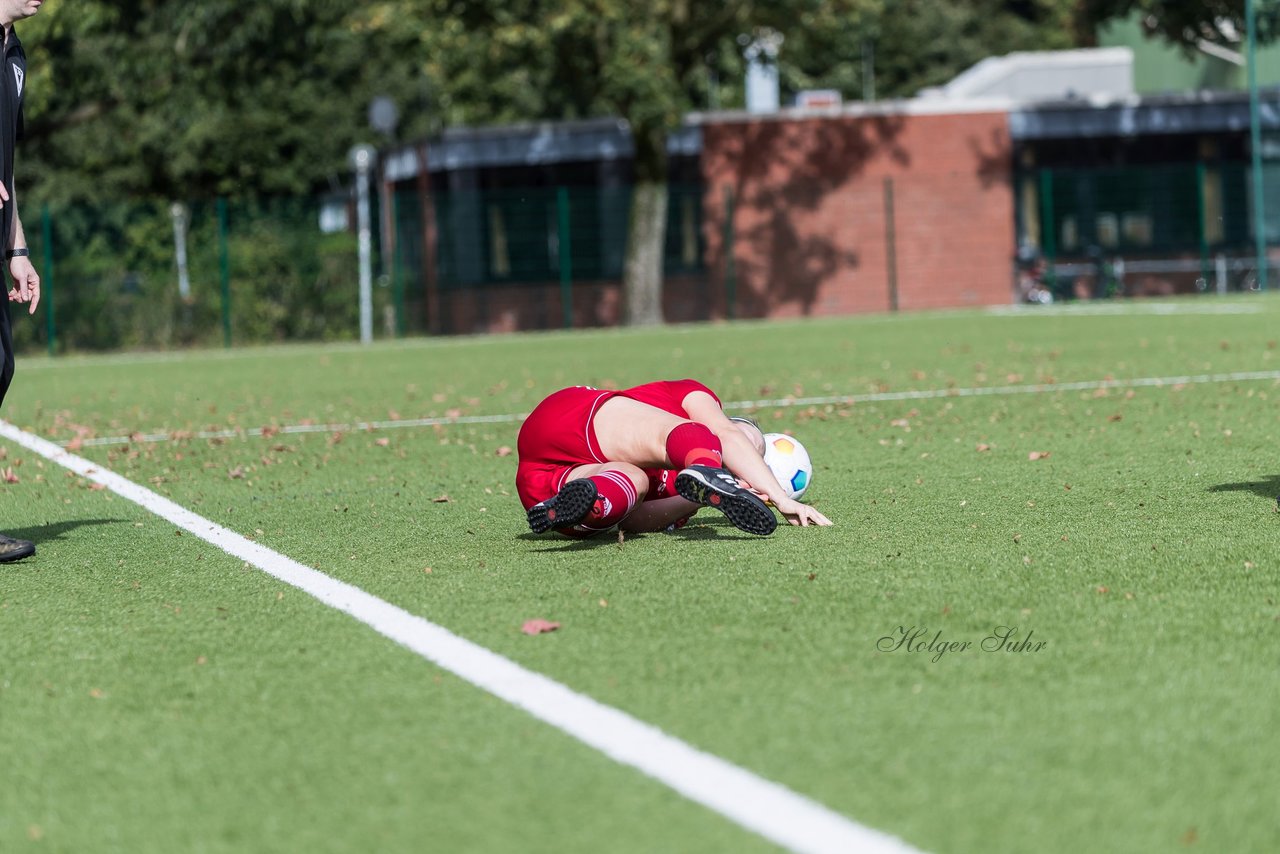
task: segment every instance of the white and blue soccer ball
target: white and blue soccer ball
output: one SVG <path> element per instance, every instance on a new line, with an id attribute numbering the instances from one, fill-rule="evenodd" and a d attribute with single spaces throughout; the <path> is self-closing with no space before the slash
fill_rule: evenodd
<path id="1" fill-rule="evenodd" d="M 813 468 L 809 454 L 803 445 L 792 436 L 780 433 L 765 433 L 764 437 L 765 447 L 764 460 L 779 483 L 787 490 L 792 499 L 800 499 L 812 482 Z"/>

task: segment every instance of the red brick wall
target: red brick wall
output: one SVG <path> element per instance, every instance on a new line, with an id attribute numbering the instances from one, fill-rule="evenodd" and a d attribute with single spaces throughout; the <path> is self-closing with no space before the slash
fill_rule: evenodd
<path id="1" fill-rule="evenodd" d="M 441 295 L 441 333 L 454 334 L 560 329 L 564 326 L 564 306 L 560 284 L 556 282 L 532 282 L 507 285 L 486 285 L 467 289 L 443 291 Z M 574 329 L 621 325 L 623 309 L 621 283 L 616 281 L 574 281 L 571 290 L 570 309 Z M 663 308 L 665 319 L 670 322 L 689 322 L 711 319 L 708 304 L 710 285 L 704 276 L 666 276 L 664 283 Z"/>
<path id="2" fill-rule="evenodd" d="M 1007 303 L 1012 299 L 1011 272 L 1014 238 L 1011 156 L 1005 112 L 940 115 L 887 115 L 723 120 L 704 123 L 702 163 L 705 185 L 706 258 L 715 317 L 728 312 L 724 238 L 726 190 L 732 194 L 736 317 L 841 314 L 890 309 L 885 181 L 892 183 L 898 308 L 909 309 Z"/>

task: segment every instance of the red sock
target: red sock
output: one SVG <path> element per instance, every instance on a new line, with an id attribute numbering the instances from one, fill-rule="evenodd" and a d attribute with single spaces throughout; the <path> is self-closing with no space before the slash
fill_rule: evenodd
<path id="1" fill-rule="evenodd" d="M 596 486 L 598 497 L 595 505 L 586 518 L 574 528 L 579 531 L 594 532 L 607 530 L 622 521 L 638 503 L 640 497 L 630 478 L 617 471 L 606 471 L 588 479 Z"/>
<path id="2" fill-rule="evenodd" d="M 665 498 L 677 495 L 675 487 L 675 482 L 680 469 L 666 468 L 646 468 L 645 472 L 649 480 L 648 489 L 645 499 L 650 500 Z"/>
<path id="3" fill-rule="evenodd" d="M 676 427 L 668 435 L 665 448 L 668 457 L 676 468 L 685 468 L 692 465 L 723 466 L 721 442 L 709 428 L 699 423 L 687 422 Z"/>

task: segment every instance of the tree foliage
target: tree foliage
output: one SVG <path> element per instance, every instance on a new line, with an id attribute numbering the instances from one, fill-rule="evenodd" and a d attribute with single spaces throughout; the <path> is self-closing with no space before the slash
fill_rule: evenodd
<path id="1" fill-rule="evenodd" d="M 402 45 L 384 36 L 385 22 L 340 0 L 263 0 L 250 4 L 211 0 L 201 2 L 53 0 L 35 17 L 17 25 L 28 52 L 27 138 L 22 149 L 21 180 L 33 182 L 32 192 L 47 200 L 106 199 L 140 195 L 174 198 L 289 193 L 312 190 L 323 178 L 346 173 L 345 154 L 354 141 L 371 139 L 366 113 L 370 97 L 385 92 L 395 96 L 411 117 L 425 94 L 417 64 L 400 59 Z M 404 131 L 411 134 L 427 130 L 410 122 Z"/>
<path id="2" fill-rule="evenodd" d="M 1185 44 L 1204 38 L 1225 43 L 1243 29 L 1244 0 L 730 0 L 710 4 L 688 0 L 415 0 L 261 0 L 249 4 L 223 0 L 48 0 L 37 16 L 18 25 L 29 55 L 28 139 L 21 153 L 23 192 L 45 200 L 107 200 L 130 196 L 177 198 L 305 192 L 346 177 L 346 151 L 357 141 L 381 142 L 368 127 L 366 111 L 374 95 L 392 95 L 401 109 L 400 139 L 411 139 L 448 125 L 619 116 L 631 122 L 641 155 L 638 177 L 662 180 L 661 141 L 687 111 L 743 105 L 742 39 L 768 27 L 785 36 L 778 63 L 784 91 L 836 87 L 850 100 L 863 95 L 864 45 L 874 46 L 876 95 L 895 98 L 940 83 L 989 54 L 1087 44 L 1099 21 L 1140 12 L 1152 31 Z M 1278 0 L 1258 0 L 1260 31 L 1265 38 L 1276 32 Z"/>
<path id="3" fill-rule="evenodd" d="M 1235 48 L 1246 30 L 1245 0 L 1080 0 L 1076 14 L 1077 22 L 1082 31 L 1113 18 L 1139 14 L 1147 31 L 1168 41 L 1186 47 L 1193 47 L 1202 40 Z M 1280 3 L 1275 0 L 1254 0 L 1259 41 L 1272 41 L 1280 34 Z"/>

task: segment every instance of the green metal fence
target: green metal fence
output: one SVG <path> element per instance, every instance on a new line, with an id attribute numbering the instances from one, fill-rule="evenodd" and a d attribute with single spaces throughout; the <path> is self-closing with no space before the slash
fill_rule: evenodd
<path id="1" fill-rule="evenodd" d="M 110 205 L 58 207 L 24 213 L 32 256 L 43 279 L 42 322 L 24 322 L 22 307 L 13 307 L 15 347 L 28 350 L 41 349 L 56 352 L 242 344 L 283 340 L 353 338 L 358 332 L 354 284 L 357 280 L 355 238 L 348 233 L 325 234 L 319 227 L 319 200 L 288 200 L 240 203 L 219 200 L 183 205 L 179 238 L 172 204 L 131 202 Z M 181 293 L 176 246 L 185 241 L 188 291 Z"/>
<path id="2" fill-rule="evenodd" d="M 62 206 L 24 212 L 33 259 L 44 281 L 42 307 L 36 319 L 26 320 L 20 307 L 13 307 L 15 345 L 19 350 L 61 352 L 233 345 L 289 340 L 336 340 L 358 338 L 357 249 L 353 229 L 339 226 L 354 215 L 348 200 L 307 198 L 251 201 L 160 202 Z M 526 190 L 462 191 L 428 196 L 429 211 L 418 193 L 405 189 L 373 198 L 387 208 L 374 210 L 375 336 L 467 332 L 492 326 L 496 313 L 516 311 L 518 328 L 558 328 L 601 324 L 602 289 L 620 282 L 626 247 L 631 188 L 540 187 Z M 665 266 L 667 276 L 699 278 L 703 271 L 702 189 L 676 186 L 670 189 Z M 338 227 L 322 228 L 324 205 Z M 185 277 L 177 260 L 185 253 Z"/>
<path id="3" fill-rule="evenodd" d="M 1246 163 L 1228 161 L 1080 169 L 1044 169 L 1020 172 L 1016 178 L 1020 245 L 1039 254 L 1047 285 L 1060 298 L 1242 290 L 1256 287 L 1257 259 L 1253 244 L 1251 173 Z M 1280 242 L 1280 164 L 1264 166 L 1263 197 L 1268 243 Z"/>
<path id="4" fill-rule="evenodd" d="M 449 334 L 495 328 L 546 329 L 597 325 L 607 321 L 602 292 L 622 280 L 630 214 L 631 188 L 623 186 L 606 187 L 553 187 L 459 191 L 424 196 L 417 188 L 398 189 L 393 195 L 394 248 L 389 263 L 395 289 L 404 295 L 402 313 L 407 331 Z M 704 286 L 703 189 L 693 186 L 670 187 L 663 271 L 669 279 L 688 278 L 693 286 Z"/>

